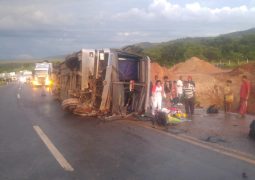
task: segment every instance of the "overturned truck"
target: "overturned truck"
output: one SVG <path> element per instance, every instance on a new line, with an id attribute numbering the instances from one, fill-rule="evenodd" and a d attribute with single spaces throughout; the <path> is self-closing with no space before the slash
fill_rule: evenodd
<path id="1" fill-rule="evenodd" d="M 149 110 L 150 72 L 150 61 L 149 57 L 141 57 L 136 55 L 113 49 L 103 49 L 99 50 L 95 49 L 84 49 L 67 56 L 64 62 L 62 63 L 55 69 L 56 85 L 54 92 L 55 96 L 62 102 L 62 106 L 64 110 L 70 111 L 76 114 L 85 116 L 108 115 L 125 115 L 131 113 L 143 113 Z"/>

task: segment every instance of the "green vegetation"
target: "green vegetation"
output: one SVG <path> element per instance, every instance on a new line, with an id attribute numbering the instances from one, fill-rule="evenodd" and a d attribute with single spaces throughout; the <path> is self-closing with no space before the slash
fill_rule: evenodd
<path id="1" fill-rule="evenodd" d="M 3 61 L 1 62 L 0 60 L 0 73 L 17 72 L 21 71 L 26 70 L 32 71 L 34 69 L 35 65 L 36 62 L 13 62 Z M 58 64 L 62 61 L 56 60 L 52 60 L 54 61 L 49 61 L 53 63 L 53 65 Z M 39 60 L 38 62 L 40 62 Z"/>
<path id="2" fill-rule="evenodd" d="M 162 65 L 166 65 L 170 66 L 174 64 L 185 60 L 190 58 L 194 56 L 204 59 L 210 62 L 218 63 L 220 62 L 230 66 L 235 66 L 235 65 L 248 60 L 255 60 L 255 28 L 245 31 L 237 32 L 219 36 L 212 38 L 186 38 L 168 42 L 155 44 L 143 43 L 138 44 L 125 47 L 123 50 L 137 54 L 142 55 L 147 55 L 151 57 L 155 61 Z"/>
<path id="3" fill-rule="evenodd" d="M 5 62 L 1 62 L 0 65 L 0 73 L 13 72 L 18 72 L 24 70 L 33 70 L 34 66 L 34 63 L 30 62 L 25 62 L 27 63 L 21 62 L 10 62 L 12 63 Z"/>
<path id="4" fill-rule="evenodd" d="M 6 82 L 2 80 L 0 80 L 0 86 L 4 85 Z"/>

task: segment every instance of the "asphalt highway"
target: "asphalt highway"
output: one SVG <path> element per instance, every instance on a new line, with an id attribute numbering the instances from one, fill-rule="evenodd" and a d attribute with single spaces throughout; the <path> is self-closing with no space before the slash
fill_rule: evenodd
<path id="1" fill-rule="evenodd" d="M 104 122 L 96 118 L 88 118 L 75 116 L 62 110 L 59 102 L 54 99 L 48 91 L 44 96 L 41 88 L 34 88 L 25 84 L 11 84 L 0 87 L 0 179 L 6 180 L 10 179 L 29 180 L 62 179 L 60 180 L 71 179 L 120 179 L 171 180 L 196 180 L 200 179 L 205 180 L 216 180 L 255 179 L 255 165 L 193 144 L 182 141 L 154 130 L 137 126 L 133 123 L 129 123 L 117 121 L 109 122 Z"/>

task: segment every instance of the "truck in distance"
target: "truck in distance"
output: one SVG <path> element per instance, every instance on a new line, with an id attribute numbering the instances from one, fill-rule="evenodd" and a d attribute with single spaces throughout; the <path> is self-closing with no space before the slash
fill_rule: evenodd
<path id="1" fill-rule="evenodd" d="M 52 81 L 51 74 L 52 76 L 52 63 L 49 63 L 48 61 L 44 61 L 40 63 L 36 63 L 35 66 L 33 80 L 33 85 L 36 86 L 48 86 L 52 85 L 53 82 Z"/>

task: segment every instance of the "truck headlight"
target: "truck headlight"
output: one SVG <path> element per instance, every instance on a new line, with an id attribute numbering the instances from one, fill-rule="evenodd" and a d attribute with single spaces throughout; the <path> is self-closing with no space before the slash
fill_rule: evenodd
<path id="1" fill-rule="evenodd" d="M 48 78 L 50 77 L 46 77 L 45 81 L 45 85 L 51 85 L 52 83 L 52 81 Z"/>

